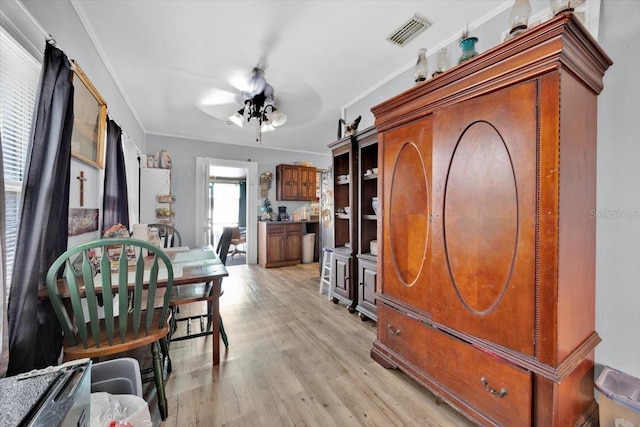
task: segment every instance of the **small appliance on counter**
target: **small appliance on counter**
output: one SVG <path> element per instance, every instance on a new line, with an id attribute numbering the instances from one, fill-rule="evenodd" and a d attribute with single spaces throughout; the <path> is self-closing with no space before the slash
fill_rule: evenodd
<path id="1" fill-rule="evenodd" d="M 284 221 L 288 220 L 289 216 L 286 211 L 287 207 L 285 206 L 279 206 L 278 209 L 278 221 Z"/>
<path id="2" fill-rule="evenodd" d="M 29 372 L 10 377 L 0 379 L 0 412 L 2 418 L 0 425 L 21 426 L 90 426 L 91 360 L 83 359 L 57 366 Z"/>

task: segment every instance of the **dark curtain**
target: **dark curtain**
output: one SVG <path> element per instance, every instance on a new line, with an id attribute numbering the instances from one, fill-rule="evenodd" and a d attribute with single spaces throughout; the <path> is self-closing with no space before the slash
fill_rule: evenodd
<path id="1" fill-rule="evenodd" d="M 8 367 L 9 347 L 8 324 L 6 308 L 6 298 L 5 285 L 6 275 L 5 271 L 6 253 L 5 241 L 6 237 L 6 226 L 4 179 L 3 154 L 3 150 L 0 148 L 0 309 L 1 307 L 0 316 L 0 378 L 4 378 Z M 1 134 L 0 136 L 0 146 L 1 144 Z"/>
<path id="2" fill-rule="evenodd" d="M 37 300 L 38 289 L 45 286 L 44 279 L 48 268 L 59 255 L 66 250 L 68 237 L 67 225 L 70 175 L 71 139 L 73 120 L 73 95 L 71 63 L 62 51 L 47 43 L 45 51 L 39 89 L 36 101 L 26 165 L 14 267 L 8 304 L 10 351 L 8 376 L 56 364 L 62 345 L 62 332 L 49 302 Z"/>
<path id="3" fill-rule="evenodd" d="M 108 120 L 107 125 L 107 135 L 104 184 L 103 215 L 102 226 L 104 230 L 118 223 L 120 223 L 129 229 L 129 213 L 126 174 L 124 154 L 122 144 L 122 129 L 112 120 Z"/>
<path id="4" fill-rule="evenodd" d="M 239 212 L 239 216 L 238 221 L 239 227 L 246 227 L 246 211 L 247 207 L 246 188 L 246 181 L 242 181 L 238 184 L 240 185 Z"/>

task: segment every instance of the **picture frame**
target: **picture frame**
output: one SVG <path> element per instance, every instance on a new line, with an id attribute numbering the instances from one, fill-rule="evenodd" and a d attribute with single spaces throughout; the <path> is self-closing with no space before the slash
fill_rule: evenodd
<path id="1" fill-rule="evenodd" d="M 74 236 L 98 230 L 99 220 L 99 209 L 87 208 L 69 208 L 68 227 L 68 236 Z"/>
<path id="2" fill-rule="evenodd" d="M 81 161 L 97 168 L 103 169 L 104 150 L 106 135 L 106 124 L 107 108 L 106 103 L 97 90 L 79 66 L 76 61 L 72 61 L 74 66 L 73 73 L 74 97 L 74 118 L 72 134 L 72 143 L 71 152 L 72 156 Z"/>

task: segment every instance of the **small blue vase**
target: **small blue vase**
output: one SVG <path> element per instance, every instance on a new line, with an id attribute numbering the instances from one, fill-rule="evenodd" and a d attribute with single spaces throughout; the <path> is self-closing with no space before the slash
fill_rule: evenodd
<path id="1" fill-rule="evenodd" d="M 475 45 L 479 39 L 476 37 L 467 37 L 459 42 L 459 44 L 462 49 L 462 54 L 458 61 L 458 65 L 459 64 L 478 55 L 478 53 L 475 49 Z"/>

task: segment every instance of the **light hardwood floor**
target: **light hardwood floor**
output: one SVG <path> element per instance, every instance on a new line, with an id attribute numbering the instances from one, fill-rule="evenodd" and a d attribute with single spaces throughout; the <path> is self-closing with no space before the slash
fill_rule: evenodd
<path id="1" fill-rule="evenodd" d="M 229 266 L 229 277 L 223 280 L 224 295 L 220 299 L 221 312 L 230 342 L 228 351 L 222 346 L 220 367 L 211 367 L 211 336 L 171 343 L 170 352 L 174 368 L 166 384 L 169 412 L 169 418 L 161 424 L 153 383 L 145 383 L 145 399 L 149 402 L 154 425 L 171 426 L 269 426 L 465 426 L 474 425 L 400 371 L 384 369 L 370 358 L 370 349 L 376 335 L 375 321 L 362 321 L 343 306 L 334 304 L 318 293 L 318 263 L 290 267 L 267 269 L 254 265 Z"/>

